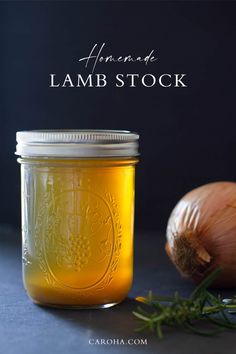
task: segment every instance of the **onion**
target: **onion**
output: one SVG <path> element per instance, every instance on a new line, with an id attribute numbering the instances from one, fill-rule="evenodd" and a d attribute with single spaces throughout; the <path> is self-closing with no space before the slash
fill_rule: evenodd
<path id="1" fill-rule="evenodd" d="M 173 210 L 168 221 L 166 251 L 172 261 L 183 276 L 190 278 L 198 283 L 217 267 L 222 267 L 222 272 L 212 286 L 228 287 L 232 287 L 236 286 L 236 183 L 230 182 L 215 182 L 197 188 L 186 194 L 178 203 Z"/>

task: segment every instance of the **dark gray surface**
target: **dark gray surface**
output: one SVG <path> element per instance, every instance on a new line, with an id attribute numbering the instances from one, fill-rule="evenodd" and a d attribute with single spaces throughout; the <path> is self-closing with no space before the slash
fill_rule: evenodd
<path id="1" fill-rule="evenodd" d="M 8 227 L 0 227 L 0 277 L 1 281 L 0 294 L 0 353 L 9 354 L 41 354 L 48 353 L 52 354 L 97 353 L 132 353 L 183 354 L 213 354 L 236 353 L 236 334 L 232 331 L 227 331 L 213 338 L 201 337 L 176 330 L 168 330 L 163 341 L 158 340 L 154 334 L 146 333 L 138 334 L 134 332 L 137 323 L 131 312 L 137 306 L 133 298 L 138 295 L 145 294 L 148 289 L 152 289 L 160 294 L 171 294 L 177 290 L 184 294 L 188 294 L 193 288 L 192 284 L 181 279 L 168 259 L 164 251 L 164 233 L 138 233 L 135 237 L 135 269 L 134 284 L 127 300 L 121 304 L 109 309 L 101 310 L 84 310 L 80 311 L 62 310 L 43 308 L 33 304 L 24 291 L 21 276 L 21 261 L 20 232 Z M 89 338 L 99 339 L 106 338 L 118 339 L 147 338 L 147 345 L 89 345 Z M 230 291 L 224 293 L 230 295 Z"/>

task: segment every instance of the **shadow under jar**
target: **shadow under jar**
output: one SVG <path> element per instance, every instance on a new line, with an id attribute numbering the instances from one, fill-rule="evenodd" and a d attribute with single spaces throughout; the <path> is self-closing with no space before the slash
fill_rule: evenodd
<path id="1" fill-rule="evenodd" d="M 133 242 L 135 166 L 138 153 L 138 134 L 126 131 L 78 130 L 46 131 L 23 131 L 17 133 L 17 146 L 16 153 L 22 157 L 17 160 L 21 163 L 22 230 L 23 277 L 25 289 L 34 302 L 42 305 L 69 308 L 98 308 L 112 306 L 122 301 L 127 295 L 132 283 L 133 269 Z"/>

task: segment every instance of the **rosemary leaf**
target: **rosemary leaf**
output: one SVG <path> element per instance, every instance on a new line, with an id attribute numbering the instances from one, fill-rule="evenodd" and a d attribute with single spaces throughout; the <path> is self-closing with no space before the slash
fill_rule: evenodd
<path id="1" fill-rule="evenodd" d="M 218 326 L 224 327 L 225 328 L 236 329 L 236 324 L 230 322 L 222 321 L 218 319 L 214 318 L 210 316 L 207 316 L 208 320 L 213 323 L 217 325 Z"/>
<path id="2" fill-rule="evenodd" d="M 207 289 L 214 281 L 219 275 L 221 271 L 221 268 L 217 268 L 207 277 L 197 286 L 193 292 L 190 297 L 193 301 L 195 299 L 202 293 L 202 291 Z"/>
<path id="3" fill-rule="evenodd" d="M 198 329 L 192 325 L 191 325 L 187 323 L 186 322 L 184 326 L 187 327 L 185 328 L 196 334 L 198 334 L 204 336 L 213 336 L 217 334 L 222 331 L 222 329 L 218 329 L 210 331 L 205 331 Z"/>
<path id="4" fill-rule="evenodd" d="M 134 311 L 133 314 L 138 318 L 145 321 L 149 321 L 150 319 L 149 318 L 145 316 L 140 313 Z"/>

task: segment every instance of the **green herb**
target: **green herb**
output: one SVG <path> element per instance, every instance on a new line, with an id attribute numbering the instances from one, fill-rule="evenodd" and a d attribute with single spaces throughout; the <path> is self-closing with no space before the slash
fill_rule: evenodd
<path id="1" fill-rule="evenodd" d="M 211 336 L 225 329 L 225 328 L 236 329 L 236 323 L 232 322 L 229 316 L 229 313 L 236 313 L 236 297 L 229 299 L 223 299 L 219 296 L 215 296 L 207 290 L 220 273 L 221 269 L 217 268 L 195 288 L 189 298 L 183 298 L 177 292 L 173 297 L 159 296 L 154 296 L 150 290 L 147 297 L 139 297 L 135 300 L 145 303 L 147 306 L 147 311 L 140 307 L 133 314 L 142 322 L 142 326 L 136 330 L 139 331 L 147 329 L 156 332 L 159 338 L 163 338 L 163 326 L 176 327 L 198 334 L 207 336 Z M 198 328 L 203 323 L 211 324 L 209 329 L 205 329 Z"/>

